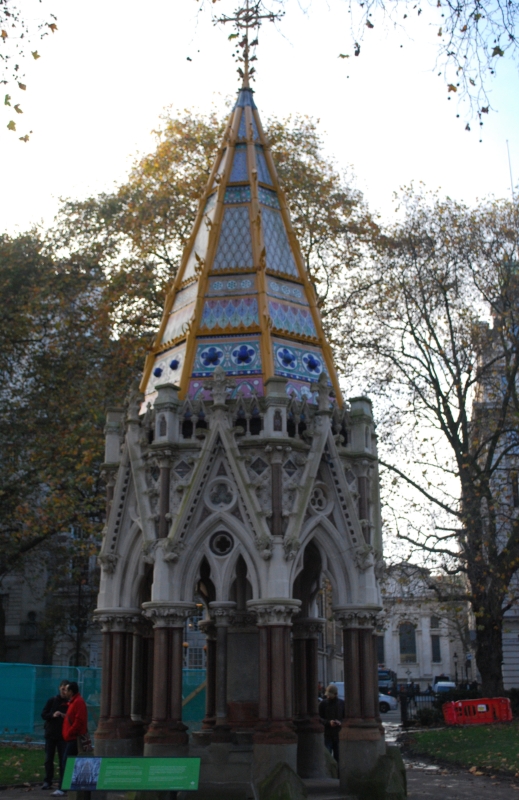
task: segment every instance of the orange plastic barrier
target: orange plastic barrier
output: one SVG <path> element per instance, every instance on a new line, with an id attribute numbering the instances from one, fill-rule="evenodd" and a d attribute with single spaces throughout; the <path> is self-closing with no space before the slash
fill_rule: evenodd
<path id="1" fill-rule="evenodd" d="M 507 721 L 512 721 L 512 715 L 509 698 L 481 698 L 473 700 L 464 700 L 445 703 L 442 707 L 444 718 L 447 725 L 457 725 L 486 724 Z"/>

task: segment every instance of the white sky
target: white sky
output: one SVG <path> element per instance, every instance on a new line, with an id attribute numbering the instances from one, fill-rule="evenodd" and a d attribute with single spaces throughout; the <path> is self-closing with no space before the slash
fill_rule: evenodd
<path id="1" fill-rule="evenodd" d="M 230 13 L 238 0 L 221 0 L 216 6 L 206 1 L 206 12 L 198 14 L 198 0 L 45 0 L 43 6 L 28 0 L 23 5 L 41 13 L 42 8 L 58 15 L 58 32 L 36 45 L 42 57 L 36 63 L 30 58 L 27 74 L 28 91 L 18 93 L 12 102 L 20 102 L 25 113 L 14 117 L 18 127 L 16 135 L 5 128 L 9 118 L 0 106 L 0 229 L 15 233 L 37 222 L 51 223 L 60 197 L 82 197 L 108 189 L 124 178 L 137 151 L 144 154 L 153 148 L 152 128 L 157 126 L 163 107 L 196 107 L 207 112 L 213 103 L 222 109 L 224 99 L 237 91 L 237 78 L 228 35 L 231 27 L 213 28 L 209 6 Z M 502 58 L 492 97 L 498 112 L 488 115 L 480 144 L 476 121 L 470 134 L 456 117 L 456 100 L 447 101 L 447 88 L 434 69 L 437 23 L 428 24 L 425 13 L 408 28 L 414 39 L 374 18 L 375 29 L 366 32 L 360 58 L 338 59 L 338 53 L 352 53 L 346 0 L 304 0 L 309 8 L 305 15 L 301 0 L 289 0 L 284 21 L 277 27 L 269 23 L 264 25 L 260 34 L 256 100 L 263 118 L 297 112 L 319 117 L 326 133 L 326 149 L 342 166 L 352 165 L 359 185 L 371 206 L 388 215 L 393 191 L 401 186 L 422 180 L 430 188 L 469 202 L 491 193 L 499 196 L 511 195 L 506 140 L 509 140 L 515 179 L 519 177 L 519 79 L 516 67 Z M 17 139 L 31 128 L 34 132 L 28 145 Z"/>

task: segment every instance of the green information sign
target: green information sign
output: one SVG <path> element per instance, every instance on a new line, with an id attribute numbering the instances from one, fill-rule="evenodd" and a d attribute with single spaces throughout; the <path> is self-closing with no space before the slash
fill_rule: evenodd
<path id="1" fill-rule="evenodd" d="M 111 790 L 121 791 L 128 790 L 139 790 L 196 791 L 198 787 L 200 767 L 200 758 L 134 758 L 126 757 L 118 758 L 80 757 L 67 759 L 66 767 L 62 786 L 64 790 L 80 791 Z"/>

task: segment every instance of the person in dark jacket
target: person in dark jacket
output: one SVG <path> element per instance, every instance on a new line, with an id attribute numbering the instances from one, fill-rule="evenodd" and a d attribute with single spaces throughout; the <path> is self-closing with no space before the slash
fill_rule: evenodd
<path id="1" fill-rule="evenodd" d="M 45 735 L 45 779 L 41 789 L 51 789 L 54 776 L 54 758 L 57 750 L 60 773 L 60 783 L 62 778 L 61 770 L 65 744 L 62 734 L 62 730 L 63 718 L 66 713 L 68 706 L 68 701 L 66 688 L 69 682 L 68 680 L 62 680 L 59 685 L 59 691 L 58 695 L 49 698 L 41 714 L 42 717 L 45 721 L 44 729 Z"/>
<path id="2" fill-rule="evenodd" d="M 65 688 L 68 701 L 68 705 L 66 713 L 64 716 L 62 733 L 65 744 L 61 769 L 63 775 L 65 771 L 66 762 L 68 757 L 74 757 L 78 755 L 78 739 L 87 733 L 88 729 L 88 715 L 86 703 L 79 693 L 79 685 L 75 682 L 68 682 Z M 62 797 L 66 793 L 61 789 L 62 783 L 61 779 L 59 788 L 51 794 L 54 797 Z"/>
<path id="3" fill-rule="evenodd" d="M 325 699 L 320 702 L 318 709 L 320 719 L 324 726 L 324 741 L 326 747 L 338 763 L 339 761 L 339 733 L 341 729 L 345 710 L 344 701 L 338 697 L 337 687 L 331 683 L 326 689 L 325 694 Z"/>

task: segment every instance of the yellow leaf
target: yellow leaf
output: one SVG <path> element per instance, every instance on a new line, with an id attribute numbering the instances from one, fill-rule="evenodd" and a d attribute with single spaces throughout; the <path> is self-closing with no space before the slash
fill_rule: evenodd
<path id="1" fill-rule="evenodd" d="M 26 89 L 26 85 L 22 83 L 19 82 L 18 85 L 21 90 L 25 91 Z"/>
<path id="2" fill-rule="evenodd" d="M 14 109 L 18 114 L 22 114 L 24 112 L 21 109 L 19 104 L 16 104 L 14 107 Z"/>
<path id="3" fill-rule="evenodd" d="M 465 25 L 461 28 L 461 32 L 463 32 L 467 31 L 467 25 Z"/>
<path id="4" fill-rule="evenodd" d="M 238 33 L 233 33 L 228 36 L 228 40 L 234 40 L 232 39 L 238 38 Z"/>
<path id="5" fill-rule="evenodd" d="M 448 92 L 457 92 L 457 88 L 455 85 L 451 84 L 449 84 L 448 87 Z"/>
<path id="6" fill-rule="evenodd" d="M 443 35 L 442 28 L 443 27 L 440 27 L 437 35 L 440 37 Z"/>
<path id="7" fill-rule="evenodd" d="M 14 121 L 12 120 L 8 123 L 7 128 L 10 130 L 15 131 L 16 129 L 16 125 Z"/>
<path id="8" fill-rule="evenodd" d="M 29 141 L 29 136 L 27 133 L 25 136 L 19 137 L 20 141 L 27 142 Z"/>
<path id="9" fill-rule="evenodd" d="M 57 29 L 57 25 L 54 23 L 50 23 L 52 24 L 48 24 L 48 26 L 51 30 L 54 33 Z"/>
<path id="10" fill-rule="evenodd" d="M 339 54 L 339 56 L 338 57 L 343 59 L 351 57 L 349 55 L 345 54 Z"/>
<path id="11" fill-rule="evenodd" d="M 37 51 L 32 51 L 32 55 L 35 60 L 39 59 L 40 57 L 40 56 Z"/>
<path id="12" fill-rule="evenodd" d="M 492 56 L 504 56 L 504 51 L 498 46 L 493 47 Z"/>
<path id="13" fill-rule="evenodd" d="M 8 94 L 6 94 L 5 97 L 4 101 L 4 105 L 10 106 L 11 105 L 10 100 L 11 100 L 11 96 Z"/>
<path id="14" fill-rule="evenodd" d="M 7 32 L 3 29 L 1 31 L 1 36 L 4 41 L 8 36 Z"/>
<path id="15" fill-rule="evenodd" d="M 370 29 L 374 28 L 374 26 L 369 20 L 366 22 L 366 26 Z"/>

